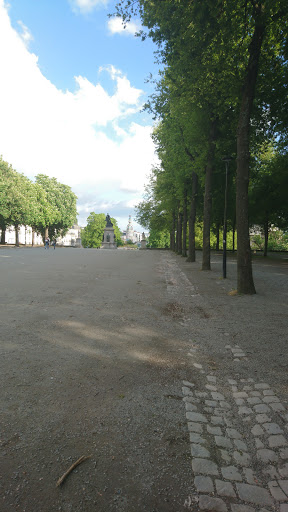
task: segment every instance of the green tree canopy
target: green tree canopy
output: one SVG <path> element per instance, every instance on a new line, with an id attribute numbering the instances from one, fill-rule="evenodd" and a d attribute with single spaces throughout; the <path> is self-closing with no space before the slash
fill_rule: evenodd
<path id="1" fill-rule="evenodd" d="M 85 247 L 93 248 L 97 248 L 101 247 L 102 243 L 104 230 L 106 225 L 106 215 L 103 213 L 99 213 L 91 212 L 87 220 L 87 226 L 82 229 L 81 235 L 82 245 Z M 120 230 L 115 219 L 111 217 L 112 222 L 117 245 L 122 243 Z"/>

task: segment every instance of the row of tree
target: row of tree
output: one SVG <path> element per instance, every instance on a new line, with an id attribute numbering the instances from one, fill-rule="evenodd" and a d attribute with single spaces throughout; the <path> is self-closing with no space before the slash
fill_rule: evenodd
<path id="1" fill-rule="evenodd" d="M 51 239 L 64 235 L 76 220 L 77 213 L 76 204 L 77 198 L 69 186 L 59 183 L 56 178 L 50 178 L 43 174 L 38 174 L 34 182 L 30 181 L 28 178 L 14 170 L 11 166 L 0 157 L 0 215 L 1 243 L 5 244 L 5 234 L 7 226 L 14 226 L 16 235 L 16 245 L 19 245 L 19 225 L 26 225 L 32 227 L 32 231 L 39 233 L 44 237 L 50 236 Z"/>
<path id="2" fill-rule="evenodd" d="M 249 192 L 251 196 L 250 215 L 265 227 L 267 235 L 270 223 L 287 226 L 287 203 L 285 195 L 287 188 L 288 54 L 287 31 L 288 3 L 284 0 L 167 0 L 152 2 L 145 0 L 120 0 L 116 6 L 116 13 L 126 24 L 133 16 L 140 16 L 144 30 L 139 35 L 144 39 L 149 36 L 156 44 L 160 78 L 154 81 L 155 90 L 146 106 L 147 110 L 153 113 L 157 124 L 153 135 L 161 165 L 153 170 L 145 199 L 138 207 L 138 222 L 151 230 L 168 228 L 170 232 L 170 247 L 186 256 L 186 239 L 189 239 L 188 260 L 195 261 L 195 222 L 201 218 L 203 225 L 203 243 L 202 270 L 210 270 L 210 235 L 212 227 L 217 233 L 224 222 L 224 196 L 227 189 L 226 213 L 231 227 L 237 234 L 237 288 L 240 293 L 255 293 L 252 270 L 249 230 Z M 226 187 L 224 157 L 228 155 L 232 158 Z M 236 176 L 231 173 L 237 164 Z"/>

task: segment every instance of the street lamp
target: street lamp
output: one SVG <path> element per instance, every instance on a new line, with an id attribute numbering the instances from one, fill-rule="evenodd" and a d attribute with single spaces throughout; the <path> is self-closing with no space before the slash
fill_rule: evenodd
<path id="1" fill-rule="evenodd" d="M 222 161 L 225 162 L 226 173 L 225 174 L 225 189 L 224 210 L 224 215 L 223 236 L 223 278 L 226 278 L 226 249 L 227 243 L 226 245 L 227 225 L 227 207 L 228 185 L 228 169 L 229 163 L 232 159 L 232 157 L 228 156 L 222 158 Z"/>

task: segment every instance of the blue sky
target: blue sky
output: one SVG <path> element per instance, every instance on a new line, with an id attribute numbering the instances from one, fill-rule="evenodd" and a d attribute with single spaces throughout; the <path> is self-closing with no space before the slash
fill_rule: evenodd
<path id="1" fill-rule="evenodd" d="M 142 197 L 145 182 L 156 160 L 153 144 L 151 139 L 152 121 L 148 113 L 140 113 L 141 107 L 153 89 L 145 80 L 151 72 L 156 75 L 158 69 L 154 62 L 154 46 L 150 40 L 143 42 L 134 36 L 135 29 L 140 28 L 137 18 L 124 32 L 119 19 L 108 19 L 107 14 L 113 12 L 115 2 L 102 0 L 8 0 L 0 0 L 0 62 L 2 78 L 0 85 L 0 107 L 1 115 L 0 138 L 0 154 L 17 170 L 32 178 L 40 172 L 56 177 L 60 181 L 71 186 L 78 198 L 79 223 L 84 226 L 90 211 L 107 213 L 116 218 L 121 229 L 126 229 L 129 214 L 134 215 L 134 206 Z M 141 228 L 134 222 L 134 229 Z"/>

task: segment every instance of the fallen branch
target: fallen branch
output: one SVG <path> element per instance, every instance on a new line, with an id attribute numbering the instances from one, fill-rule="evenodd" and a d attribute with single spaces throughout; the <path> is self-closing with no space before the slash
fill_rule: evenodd
<path id="1" fill-rule="evenodd" d="M 64 481 L 69 474 L 80 464 L 87 459 L 88 459 L 92 456 L 82 456 L 74 463 L 70 466 L 70 467 L 57 482 L 56 487 L 59 487 Z"/>

